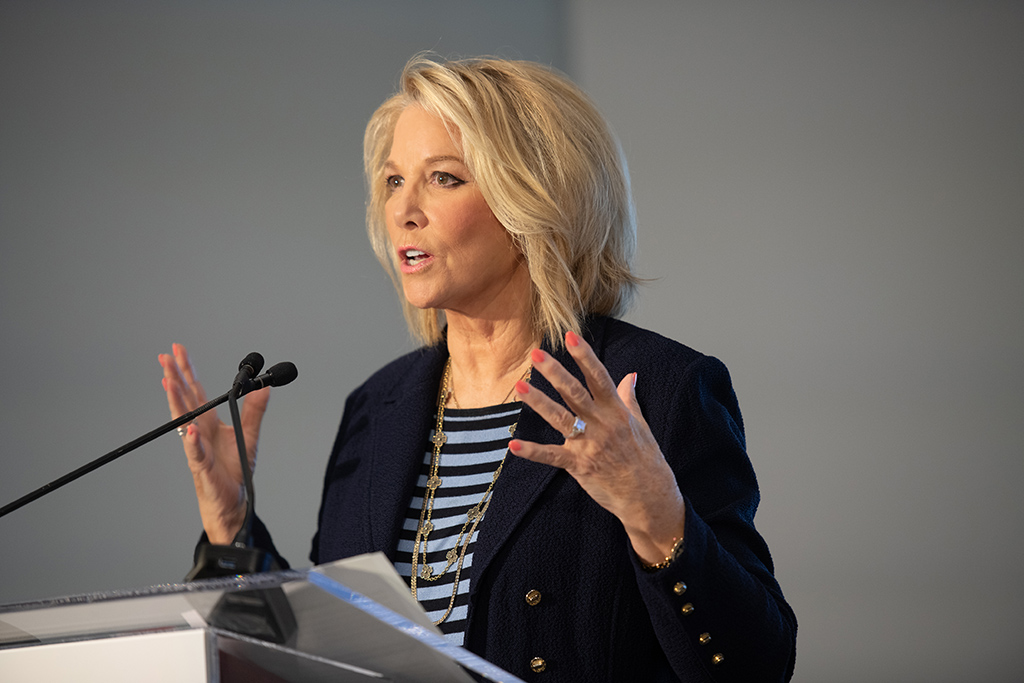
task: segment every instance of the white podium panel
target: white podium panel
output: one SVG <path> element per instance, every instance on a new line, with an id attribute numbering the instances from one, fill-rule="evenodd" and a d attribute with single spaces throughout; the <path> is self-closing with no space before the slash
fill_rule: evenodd
<path id="1" fill-rule="evenodd" d="M 6 683 L 123 683 L 219 683 L 219 676 L 215 642 L 217 636 L 205 630 L 187 630 L 32 646 L 0 650 L 0 679 Z"/>

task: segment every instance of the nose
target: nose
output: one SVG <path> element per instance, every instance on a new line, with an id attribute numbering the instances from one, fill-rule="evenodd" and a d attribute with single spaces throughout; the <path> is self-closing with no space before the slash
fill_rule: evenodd
<path id="1" fill-rule="evenodd" d="M 395 191 L 388 200 L 388 208 L 395 226 L 411 230 L 426 227 L 427 220 L 423 210 L 419 188 L 412 184 L 407 184 Z"/>

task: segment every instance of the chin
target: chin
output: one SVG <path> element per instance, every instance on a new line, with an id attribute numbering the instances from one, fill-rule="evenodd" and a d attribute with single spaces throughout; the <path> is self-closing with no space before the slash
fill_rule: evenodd
<path id="1" fill-rule="evenodd" d="M 404 294 L 405 301 L 410 305 L 418 309 L 424 310 L 434 308 L 436 308 L 431 297 L 421 294 L 423 293 L 411 292 L 405 289 Z"/>

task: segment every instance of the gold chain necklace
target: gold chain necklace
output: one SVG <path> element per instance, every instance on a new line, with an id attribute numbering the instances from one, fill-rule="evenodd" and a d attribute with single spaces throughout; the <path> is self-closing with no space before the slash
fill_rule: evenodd
<path id="1" fill-rule="evenodd" d="M 492 479 L 480 502 L 469 508 L 463 525 L 453 547 L 446 553 L 446 565 L 437 574 L 427 562 L 427 543 L 434 526 L 431 520 L 436 491 L 442 482 L 438 474 L 442 446 L 448 441 L 443 429 L 444 410 L 449 392 L 451 369 L 451 358 L 449 357 L 443 375 L 439 394 L 435 432 L 432 438 L 433 450 L 430 466 L 430 475 L 427 479 L 413 551 L 410 582 L 413 599 L 417 598 L 417 580 L 435 581 L 442 577 L 455 564 L 456 568 L 452 594 L 446 612 L 433 624 L 438 625 L 447 619 L 454 607 L 466 552 L 471 539 L 489 506 L 494 486 L 502 470 L 507 452 L 502 458 L 493 474 Z M 532 366 L 524 374 L 521 380 L 529 382 Z M 518 421 L 509 427 L 510 437 L 514 435 Z M 511 390 L 505 399 L 512 395 Z M 423 562 L 419 562 L 421 554 Z"/>

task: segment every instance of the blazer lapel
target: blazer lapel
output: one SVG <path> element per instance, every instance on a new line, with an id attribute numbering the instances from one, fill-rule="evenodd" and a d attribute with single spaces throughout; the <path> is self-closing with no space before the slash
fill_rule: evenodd
<path id="1" fill-rule="evenodd" d="M 550 466 L 525 460 L 509 454 L 493 493 L 493 501 L 481 526 L 473 556 L 474 586 L 480 585 L 479 580 L 502 546 L 506 542 L 545 489 L 555 478 L 569 476 L 563 470 Z M 516 438 L 546 444 L 562 444 L 564 436 L 531 409 L 524 405 L 516 431 Z M 562 364 L 578 381 L 585 382 L 582 373 L 566 350 L 555 350 L 546 341 L 543 348 Z M 566 404 L 559 394 L 539 372 L 534 372 L 530 381 L 531 387 L 542 392 L 561 405 Z M 600 341 L 603 318 L 589 321 L 585 334 L 600 359 Z"/>
<path id="2" fill-rule="evenodd" d="M 399 537 L 409 503 L 411 499 L 433 421 L 438 389 L 447 354 L 445 347 L 435 346 L 424 350 L 423 357 L 411 367 L 411 371 L 397 382 L 372 422 L 374 450 L 369 485 L 369 506 L 370 532 L 373 549 L 383 551 L 394 561 Z"/>

